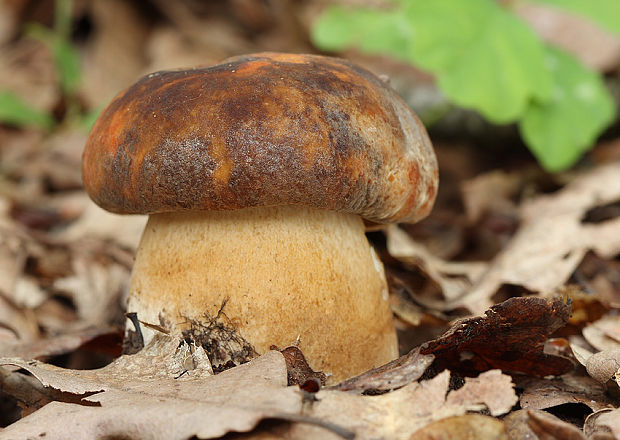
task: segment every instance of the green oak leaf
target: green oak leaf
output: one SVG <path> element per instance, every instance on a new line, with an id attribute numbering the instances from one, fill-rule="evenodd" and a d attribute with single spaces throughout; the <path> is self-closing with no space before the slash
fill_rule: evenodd
<path id="1" fill-rule="evenodd" d="M 544 102 L 534 101 L 526 111 L 520 123 L 521 134 L 529 147 L 543 167 L 549 171 L 559 171 L 572 165 L 592 146 L 594 141 L 616 116 L 616 107 L 600 76 L 583 66 L 571 56 L 550 47 L 547 52 L 548 63 L 554 77 L 554 85 L 550 99 Z"/>

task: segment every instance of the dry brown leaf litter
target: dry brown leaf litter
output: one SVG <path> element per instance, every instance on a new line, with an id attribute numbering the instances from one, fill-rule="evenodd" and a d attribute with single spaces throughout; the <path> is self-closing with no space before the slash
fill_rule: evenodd
<path id="1" fill-rule="evenodd" d="M 214 376 L 203 348 L 168 337 L 160 337 L 136 355 L 121 357 L 111 364 L 99 370 L 68 370 L 39 362 L 5 358 L 0 360 L 0 364 L 17 366 L 29 372 L 48 389 L 56 390 L 47 399 L 62 400 L 49 403 L 3 431 L 3 435 L 21 437 L 46 435 L 55 438 L 99 438 L 125 435 L 134 438 L 188 438 L 195 435 L 201 438 L 216 438 L 230 431 L 241 432 L 251 430 L 262 418 L 321 421 L 321 428 L 302 425 L 290 428 L 299 431 L 323 429 L 330 425 L 355 433 L 357 438 L 406 438 L 428 423 L 467 412 L 487 410 L 496 416 L 507 413 L 518 400 L 510 378 L 495 369 L 469 381 L 459 390 L 449 391 L 450 373 L 445 371 L 428 381 L 412 382 L 396 391 L 377 396 L 364 396 L 333 390 L 321 390 L 304 404 L 304 396 L 297 386 L 287 387 L 287 371 L 285 359 L 280 353 L 272 351 L 248 363 Z"/>
<path id="2" fill-rule="evenodd" d="M 520 227 L 501 252 L 490 263 L 474 262 L 449 262 L 430 255 L 427 250 L 395 227 L 386 229 L 388 250 L 392 256 L 411 266 L 418 267 L 441 286 L 445 299 L 443 303 L 415 297 L 420 303 L 447 310 L 461 306 L 466 307 L 475 313 L 480 313 L 491 305 L 491 298 L 503 284 L 520 285 L 533 292 L 548 292 L 560 288 L 570 277 L 589 250 L 604 258 L 612 258 L 620 253 L 620 217 L 597 223 L 582 223 L 588 211 L 596 207 L 617 201 L 620 197 L 620 163 L 612 163 L 593 169 L 578 177 L 556 193 L 537 197 L 533 200 L 524 202 L 519 209 Z"/>

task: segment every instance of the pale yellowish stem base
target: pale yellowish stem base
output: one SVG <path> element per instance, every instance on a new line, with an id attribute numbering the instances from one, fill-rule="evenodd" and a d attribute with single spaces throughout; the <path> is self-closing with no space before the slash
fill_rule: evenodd
<path id="1" fill-rule="evenodd" d="M 312 368 L 332 375 L 330 382 L 347 378 L 394 359 L 397 355 L 397 344 L 383 268 L 367 241 L 362 220 L 358 216 L 315 209 L 288 206 L 221 212 L 192 212 L 157 214 L 150 217 L 141 241 L 132 275 L 128 311 L 137 313 L 141 321 L 164 326 L 178 334 L 196 324 L 207 329 L 225 303 L 218 320 L 232 328 L 260 354 L 268 350 L 272 344 L 281 349 L 298 341 Z"/>

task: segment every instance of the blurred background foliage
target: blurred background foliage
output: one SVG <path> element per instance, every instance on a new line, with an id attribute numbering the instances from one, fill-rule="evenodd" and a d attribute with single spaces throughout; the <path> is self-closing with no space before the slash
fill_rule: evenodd
<path id="1" fill-rule="evenodd" d="M 395 0 L 381 8 L 369 8 L 331 5 L 313 25 L 312 40 L 320 49 L 337 52 L 353 46 L 364 52 L 389 54 L 433 74 L 442 93 L 454 105 L 476 110 L 491 122 L 499 124 L 518 123 L 521 135 L 539 161 L 547 170 L 558 171 L 572 166 L 616 117 L 616 106 L 600 75 L 582 64 L 574 57 L 544 42 L 513 10 L 515 2 L 498 3 L 492 0 Z M 613 0 L 594 2 L 586 0 L 531 0 L 557 6 L 588 17 L 611 32 L 620 34 L 620 2 Z"/>
<path id="2" fill-rule="evenodd" d="M 488 122 L 487 129 L 514 127 L 543 168 L 554 173 L 572 167 L 595 143 L 602 133 L 617 120 L 617 104 L 603 76 L 617 77 L 618 63 L 611 67 L 592 64 L 563 44 L 562 39 L 578 38 L 583 29 L 568 25 L 555 29 L 555 35 L 545 35 L 545 20 L 550 10 L 567 14 L 615 41 L 602 49 L 598 43 L 584 52 L 612 51 L 616 59 L 620 50 L 620 2 L 616 0 L 405 0 L 309 1 L 291 0 L 167 1 L 3 0 L 0 13 L 5 15 L 5 30 L 0 26 L 5 52 L 20 42 L 37 42 L 45 48 L 51 61 L 53 78 L 55 92 L 46 106 L 27 96 L 30 91 L 0 79 L 0 122 L 11 126 L 28 127 L 51 132 L 62 126 L 77 126 L 87 130 L 112 94 L 152 70 L 210 63 L 230 55 L 263 50 L 324 53 L 357 58 L 366 54 L 412 67 L 410 84 L 428 76 L 437 93 L 427 103 L 414 86 L 404 91 L 401 68 L 392 83 L 430 128 L 441 125 L 458 111 L 473 112 L 465 120 L 481 117 Z M 367 67 L 379 74 L 383 71 L 382 61 L 371 61 Z M 177 38 L 167 33 L 174 26 Z M 160 53 L 169 50 L 167 59 Z"/>

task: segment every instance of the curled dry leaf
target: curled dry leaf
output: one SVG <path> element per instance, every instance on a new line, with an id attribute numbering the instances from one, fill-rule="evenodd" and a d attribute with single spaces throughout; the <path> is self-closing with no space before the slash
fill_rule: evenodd
<path id="1" fill-rule="evenodd" d="M 98 328 L 89 328 L 72 333 L 68 333 L 56 336 L 36 339 L 29 342 L 17 339 L 0 339 L 0 356 L 7 357 L 18 357 L 24 359 L 39 359 L 44 357 L 55 356 L 68 353 L 76 349 L 82 345 L 100 336 L 107 334 L 112 334 L 113 330 L 109 328 L 100 327 Z"/>
<path id="2" fill-rule="evenodd" d="M 36 437 L 45 434 L 49 438 L 63 438 L 82 439 L 120 437 L 183 439 L 193 436 L 204 438 L 216 438 L 230 431 L 249 431 L 264 417 L 276 417 L 281 413 L 298 413 L 301 409 L 301 396 L 294 387 L 287 388 L 286 364 L 280 353 L 271 351 L 249 363 L 213 376 L 210 364 L 203 349 L 176 339 L 162 336 L 157 338 L 137 355 L 119 357 L 114 363 L 98 370 L 67 370 L 34 361 L 28 362 L 16 359 L 3 359 L 2 364 L 16 365 L 30 372 L 45 386 L 81 397 L 80 405 L 54 401 L 5 429 L 2 434 L 19 438 Z"/>
<path id="3" fill-rule="evenodd" d="M 605 392 L 605 387 L 593 379 L 584 375 L 568 374 L 559 378 L 549 379 L 538 379 L 528 378 L 517 384 L 523 391 L 520 396 L 520 404 L 522 408 L 540 410 L 554 407 L 565 404 L 584 404 L 594 411 L 610 407 L 612 402 Z"/>
<path id="4" fill-rule="evenodd" d="M 540 410 L 530 410 L 522 409 L 511 413 L 503 419 L 506 426 L 509 439 L 514 440 L 530 439 L 533 440 L 563 440 L 567 439 L 580 440 L 586 440 L 578 428 L 550 414 Z"/>
<path id="5" fill-rule="evenodd" d="M 606 439 L 610 437 L 614 439 L 620 439 L 620 408 L 614 409 L 605 409 L 595 412 L 587 417 L 584 426 L 584 431 L 588 438 L 599 438 Z"/>
<path id="6" fill-rule="evenodd" d="M 420 354 L 434 354 L 436 358 L 433 366 L 438 370 L 447 369 L 469 375 L 496 368 L 507 371 L 520 372 L 537 376 L 558 375 L 567 372 L 573 365 L 569 359 L 544 353 L 543 348 L 545 340 L 556 330 L 566 324 L 571 312 L 570 306 L 558 298 L 551 300 L 533 297 L 512 298 L 489 309 L 484 316 L 465 319 L 458 322 L 442 336 L 421 346 Z"/>
<path id="7" fill-rule="evenodd" d="M 556 417 L 543 411 L 531 411 L 527 411 L 528 418 L 527 423 L 532 432 L 541 440 L 586 440 L 580 429 L 568 423 L 562 421 Z"/>
<path id="8" fill-rule="evenodd" d="M 421 355 L 419 349 L 415 349 L 404 355 L 384 365 L 370 370 L 358 376 L 346 380 L 330 388 L 331 389 L 345 391 L 352 391 L 362 393 L 376 394 L 400 388 L 420 378 L 425 371 L 432 363 L 434 359 L 434 355 Z"/>
<path id="9" fill-rule="evenodd" d="M 592 250 L 606 259 L 620 253 L 620 217 L 598 223 L 581 223 L 585 215 L 592 208 L 616 201 L 620 198 L 620 162 L 607 165 L 598 167 L 576 179 L 561 190 L 553 194 L 540 196 L 522 205 L 520 209 L 521 227 L 506 247 L 492 262 L 482 277 L 478 279 L 460 303 L 473 310 L 478 310 L 488 304 L 489 299 L 501 284 L 516 284 L 535 292 L 552 291 L 565 283 L 581 261 L 588 250 Z"/>
<path id="10" fill-rule="evenodd" d="M 414 241 L 406 232 L 395 225 L 391 225 L 385 229 L 387 241 L 387 249 L 390 255 L 409 266 L 418 268 L 439 285 L 448 304 L 412 293 L 418 302 L 429 307 L 437 309 L 448 309 L 453 308 L 451 304 L 463 296 L 464 292 L 480 277 L 486 268 L 486 264 L 473 262 L 459 263 L 446 261 L 431 254 L 425 246 Z"/>
<path id="11" fill-rule="evenodd" d="M 607 315 L 600 319 L 585 327 L 582 332 L 585 339 L 594 347 L 599 350 L 611 350 L 620 348 L 620 315 Z"/>
<path id="12" fill-rule="evenodd" d="M 506 429 L 503 422 L 492 417 L 473 414 L 453 417 L 451 417 L 431 423 L 418 431 L 411 436 L 409 440 L 449 440 L 453 439 L 470 440 L 484 439 L 487 440 L 508 440 Z"/>

